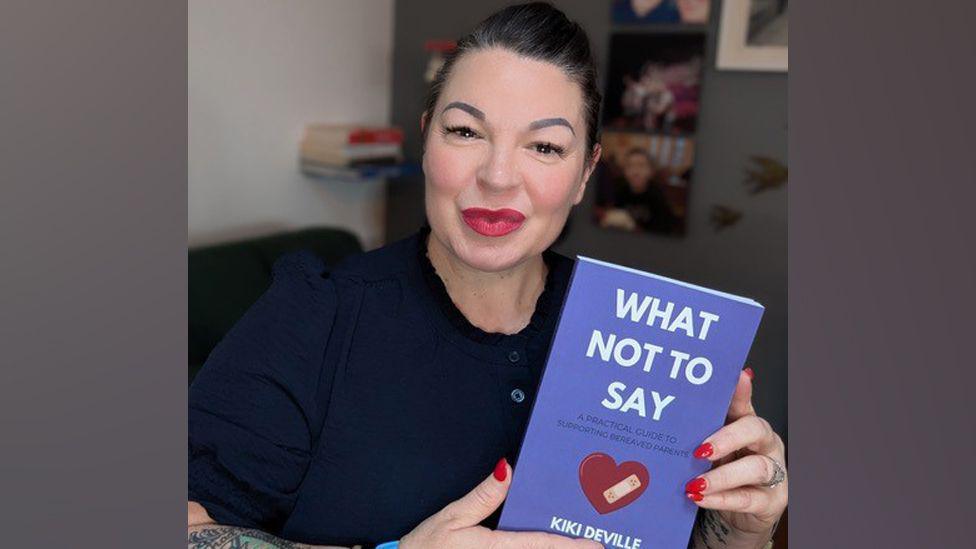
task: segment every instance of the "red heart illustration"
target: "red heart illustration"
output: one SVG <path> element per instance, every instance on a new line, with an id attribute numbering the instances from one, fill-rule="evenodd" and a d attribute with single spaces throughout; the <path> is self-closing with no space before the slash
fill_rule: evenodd
<path id="1" fill-rule="evenodd" d="M 649 486 L 649 472 L 643 464 L 635 461 L 628 461 L 617 465 L 612 457 L 599 451 L 585 457 L 580 464 L 579 471 L 580 484 L 584 493 L 597 512 L 605 514 L 621 509 L 639 498 Z"/>

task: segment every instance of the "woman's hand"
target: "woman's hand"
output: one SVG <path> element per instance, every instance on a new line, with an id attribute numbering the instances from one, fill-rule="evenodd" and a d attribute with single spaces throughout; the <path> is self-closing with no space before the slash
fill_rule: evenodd
<path id="1" fill-rule="evenodd" d="M 400 549 L 458 549 L 490 547 L 494 549 L 518 548 L 535 549 L 602 549 L 602 544 L 588 540 L 567 538 L 559 535 L 539 532 L 515 532 L 495 531 L 477 525 L 498 508 L 505 498 L 510 484 L 511 470 L 504 458 L 498 464 L 492 474 L 461 499 L 454 501 L 436 514 L 430 517 L 401 539 L 399 545 Z"/>
<path id="2" fill-rule="evenodd" d="M 785 478 L 785 449 L 782 440 L 773 430 L 767 421 L 757 416 L 752 404 L 752 371 L 748 368 L 741 373 L 728 413 L 726 425 L 707 438 L 695 452 L 695 456 L 715 463 L 710 471 L 689 481 L 686 487 L 687 496 L 700 507 L 714 511 L 699 524 L 695 535 L 705 541 L 726 537 L 728 547 L 761 547 L 770 536 L 788 501 L 788 482 Z M 722 532 L 721 525 L 715 524 L 715 514 L 732 531 L 727 534 Z M 777 480 L 782 481 L 773 486 L 768 485 Z"/>

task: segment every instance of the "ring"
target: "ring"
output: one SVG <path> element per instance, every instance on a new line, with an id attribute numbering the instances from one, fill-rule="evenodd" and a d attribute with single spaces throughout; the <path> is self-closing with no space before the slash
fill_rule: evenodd
<path id="1" fill-rule="evenodd" d="M 771 489 L 784 481 L 786 477 L 786 472 L 783 466 L 773 458 L 763 455 L 773 463 L 774 467 L 774 471 L 771 479 L 765 483 L 760 485 Z"/>

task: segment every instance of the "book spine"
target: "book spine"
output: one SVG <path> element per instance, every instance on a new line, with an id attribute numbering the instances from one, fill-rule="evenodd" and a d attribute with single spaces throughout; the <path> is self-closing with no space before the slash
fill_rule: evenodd
<path id="1" fill-rule="evenodd" d="M 301 158 L 317 162 L 340 165 L 349 165 L 355 162 L 374 162 L 391 158 L 402 159 L 402 152 L 399 146 L 383 146 L 363 151 L 326 149 L 318 148 L 302 147 L 300 152 Z"/>
<path id="2" fill-rule="evenodd" d="M 403 144 L 403 131 L 398 128 L 342 128 L 308 127 L 306 131 L 306 140 L 327 146 L 366 144 Z"/>
<path id="3" fill-rule="evenodd" d="M 403 143 L 403 134 L 401 130 L 397 128 L 389 128 L 387 129 L 362 129 L 351 132 L 348 136 L 348 144 L 367 143 Z"/>
<path id="4" fill-rule="evenodd" d="M 402 148 L 399 144 L 391 143 L 374 143 L 339 146 L 322 146 L 316 143 L 303 141 L 300 148 L 302 154 L 311 156 L 320 155 L 334 156 L 353 159 L 368 158 L 376 156 L 385 156 L 398 155 L 402 154 Z"/>
<path id="5" fill-rule="evenodd" d="M 374 166 L 390 166 L 399 164 L 403 162 L 403 158 L 399 156 L 378 156 L 373 158 L 353 159 L 344 159 L 317 157 L 313 157 L 302 155 L 301 159 L 302 165 L 329 166 L 337 168 L 358 168 Z"/>
<path id="6" fill-rule="evenodd" d="M 387 164 L 375 164 L 363 165 L 352 167 L 347 167 L 323 164 L 306 161 L 301 162 L 301 170 L 309 175 L 333 178 L 343 180 L 354 180 L 367 179 L 381 177 L 396 177 L 401 175 L 403 171 L 402 165 L 397 163 Z"/>

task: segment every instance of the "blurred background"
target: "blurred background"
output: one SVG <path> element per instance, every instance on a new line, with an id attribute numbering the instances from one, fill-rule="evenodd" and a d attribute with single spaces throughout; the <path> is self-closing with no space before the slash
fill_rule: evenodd
<path id="1" fill-rule="evenodd" d="M 455 40 L 496 9 L 516 2 L 500 0 L 461 2 L 446 0 L 189 0 L 189 187 L 190 379 L 216 342 L 268 285 L 271 262 L 283 251 L 310 247 L 330 263 L 361 249 L 371 249 L 414 233 L 424 220 L 419 123 L 429 75 Z M 555 249 L 566 255 L 586 255 L 753 298 L 767 308 L 748 362 L 756 373 L 754 401 L 757 409 L 787 442 L 787 2 L 783 0 L 562 0 L 552 2 L 588 31 L 600 74 L 606 103 L 603 115 L 605 157 Z"/>

